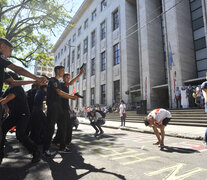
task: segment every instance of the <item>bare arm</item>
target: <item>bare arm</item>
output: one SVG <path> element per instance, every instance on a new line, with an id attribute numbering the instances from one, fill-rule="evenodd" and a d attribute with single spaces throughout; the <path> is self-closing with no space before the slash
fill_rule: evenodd
<path id="1" fill-rule="evenodd" d="M 10 69 L 21 75 L 25 76 L 38 81 L 41 82 L 45 82 L 48 80 L 44 77 L 38 77 L 35 75 L 31 73 L 25 69 L 19 66 L 13 65 L 15 64 L 11 64 L 7 67 Z"/>
<path id="2" fill-rule="evenodd" d="M 7 104 L 7 103 L 12 100 L 17 96 L 14 94 L 10 94 L 4 98 L 0 100 L 0 103 L 3 105 Z"/>
<path id="3" fill-rule="evenodd" d="M 77 100 L 78 98 L 79 97 L 71 95 L 67 93 L 66 93 L 63 91 L 59 89 L 56 89 L 56 92 L 59 93 L 57 94 L 63 98 L 68 99 Z"/>
<path id="4" fill-rule="evenodd" d="M 84 71 L 83 67 L 80 71 L 80 73 L 67 84 L 69 85 L 73 85 L 80 77 L 84 72 Z"/>
<path id="5" fill-rule="evenodd" d="M 30 84 L 36 83 L 36 81 L 34 80 L 30 80 L 26 81 L 22 80 L 14 80 L 13 78 L 9 78 L 5 80 L 5 84 L 6 83 L 12 86 L 18 86 Z"/>

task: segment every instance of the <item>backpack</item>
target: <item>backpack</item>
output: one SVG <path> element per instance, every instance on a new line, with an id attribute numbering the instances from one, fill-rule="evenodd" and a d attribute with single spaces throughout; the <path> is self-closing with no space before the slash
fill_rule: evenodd
<path id="1" fill-rule="evenodd" d="M 97 110 L 95 111 L 99 113 L 100 113 L 103 119 L 104 117 L 105 119 L 106 115 L 103 111 Z"/>

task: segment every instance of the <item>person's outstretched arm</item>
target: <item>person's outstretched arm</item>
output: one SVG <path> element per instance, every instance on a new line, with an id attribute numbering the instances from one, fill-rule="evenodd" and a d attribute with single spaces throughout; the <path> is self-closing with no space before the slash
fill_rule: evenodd
<path id="1" fill-rule="evenodd" d="M 21 67 L 14 64 L 11 64 L 7 66 L 8 68 L 14 71 L 19 74 L 30 78 L 35 80 L 39 82 L 47 82 L 47 81 L 46 77 L 39 77 L 31 73 L 25 69 Z"/>

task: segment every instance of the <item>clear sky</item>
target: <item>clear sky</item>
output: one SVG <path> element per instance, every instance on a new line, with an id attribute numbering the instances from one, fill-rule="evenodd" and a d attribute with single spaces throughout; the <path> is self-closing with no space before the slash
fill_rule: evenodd
<path id="1" fill-rule="evenodd" d="M 73 17 L 81 5 L 84 1 L 85 0 L 57 0 L 62 4 L 63 4 L 66 10 L 68 11 L 71 16 L 72 17 Z M 53 36 L 52 34 L 50 39 L 52 39 L 52 41 L 51 41 L 53 45 L 57 42 L 58 38 L 60 37 L 62 33 L 60 33 L 59 32 L 55 34 L 58 34 L 58 36 Z M 26 69 L 33 73 L 34 71 L 34 62 L 33 65 L 32 65 L 28 68 Z M 32 86 L 30 85 L 26 85 L 28 86 L 24 86 L 24 89 L 27 90 Z M 16 64 L 23 67 L 23 65 L 19 62 L 15 62 L 15 64 Z M 65 30 L 63 28 L 62 32 Z M 27 79 L 26 77 L 25 79 Z"/>

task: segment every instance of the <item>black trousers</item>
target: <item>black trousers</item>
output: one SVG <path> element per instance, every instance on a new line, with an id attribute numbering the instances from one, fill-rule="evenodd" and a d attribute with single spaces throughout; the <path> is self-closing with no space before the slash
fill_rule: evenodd
<path id="1" fill-rule="evenodd" d="M 100 124 L 94 121 L 90 121 L 92 122 L 90 123 L 93 128 L 95 129 L 96 133 L 100 132 L 98 131 L 103 132 L 102 128 L 101 128 Z"/>
<path id="2" fill-rule="evenodd" d="M 46 116 L 41 106 L 34 106 L 33 108 L 31 122 L 31 132 L 30 136 L 33 141 L 38 144 L 41 144 L 42 143 L 44 138 L 46 134 L 45 135 L 46 130 L 45 127 L 47 126 L 46 121 Z"/>
<path id="3" fill-rule="evenodd" d="M 3 136 L 1 143 L 1 147 L 0 145 L 1 151 L 3 151 L 5 142 L 5 138 L 8 131 L 14 126 L 16 126 L 16 134 L 17 138 L 27 149 L 30 153 L 35 153 L 38 149 L 37 145 L 28 137 L 26 133 L 30 119 L 30 115 L 21 114 L 21 115 L 14 114 L 10 114 L 4 121 L 2 126 Z"/>
<path id="4" fill-rule="evenodd" d="M 65 146 L 66 129 L 66 125 L 63 117 L 64 115 L 61 104 L 59 103 L 52 103 L 54 104 L 48 105 L 47 116 L 47 134 L 44 140 L 43 149 L 43 151 L 49 150 L 49 149 L 54 132 L 55 125 L 57 122 L 58 129 L 60 129 L 60 149 L 64 149 L 66 145 Z"/>
<path id="5" fill-rule="evenodd" d="M 70 114 L 68 110 L 66 109 L 67 110 L 63 110 L 63 115 L 64 113 L 63 119 L 62 117 L 61 121 L 65 121 L 64 124 L 66 124 L 66 133 L 65 142 L 67 145 L 71 143 L 72 139 L 72 119 L 70 118 Z M 53 142 L 56 143 L 60 143 L 61 135 L 60 129 L 58 128 L 56 135 L 54 138 Z"/>

